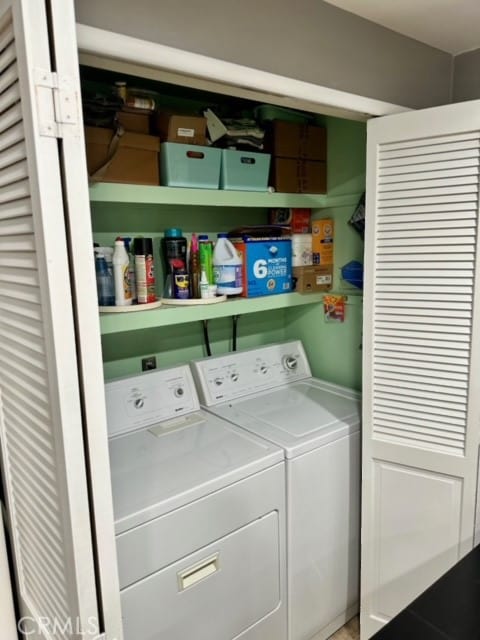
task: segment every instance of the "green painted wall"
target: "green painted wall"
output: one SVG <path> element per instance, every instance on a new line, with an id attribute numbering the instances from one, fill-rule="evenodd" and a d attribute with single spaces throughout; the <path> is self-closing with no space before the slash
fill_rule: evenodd
<path id="1" fill-rule="evenodd" d="M 345 324 L 328 324 L 324 321 L 322 304 L 315 304 L 281 310 L 263 312 L 242 316 L 238 324 L 238 349 L 248 348 L 273 342 L 299 338 L 304 342 L 315 375 L 342 384 L 359 389 L 361 385 L 361 353 L 362 299 L 359 291 L 341 281 L 339 268 L 349 260 L 363 260 L 363 240 L 347 223 L 353 211 L 352 206 L 313 210 L 312 218 L 333 217 L 335 222 L 334 269 L 334 291 L 348 296 Z M 159 295 L 163 278 L 159 256 L 159 242 L 164 230 L 172 226 L 179 226 L 188 238 L 192 232 L 208 233 L 212 239 L 218 231 L 224 231 L 243 224 L 259 224 L 267 222 L 267 210 L 263 209 L 160 205 L 141 205 L 102 203 L 92 203 L 92 222 L 95 242 L 111 245 L 117 235 L 126 236 L 144 235 L 154 238 L 154 251 Z M 172 327 L 164 327 L 103 336 L 102 343 L 105 375 L 106 379 L 132 374 L 141 370 L 141 358 L 147 355 L 157 355 L 157 366 L 169 366 L 205 356 L 202 323 L 196 322 Z M 359 198 L 365 186 L 365 162 L 366 128 L 364 124 L 328 117 L 319 119 L 328 129 L 328 194 L 336 196 L 356 194 Z M 231 349 L 231 322 L 228 317 L 209 321 L 212 354 L 226 353 Z"/>

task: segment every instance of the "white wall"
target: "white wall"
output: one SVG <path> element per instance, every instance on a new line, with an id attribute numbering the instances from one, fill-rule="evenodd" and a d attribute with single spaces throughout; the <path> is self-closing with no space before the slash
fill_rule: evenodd
<path id="1" fill-rule="evenodd" d="M 454 60 L 454 73 L 453 96 L 453 101 L 456 102 L 480 98 L 480 47 L 479 49 L 456 56 Z"/>
<path id="2" fill-rule="evenodd" d="M 403 36 L 319 0 L 195 0 L 75 0 L 78 22 L 187 50 L 365 96 L 415 108 L 449 103 L 451 94 L 452 56 Z"/>

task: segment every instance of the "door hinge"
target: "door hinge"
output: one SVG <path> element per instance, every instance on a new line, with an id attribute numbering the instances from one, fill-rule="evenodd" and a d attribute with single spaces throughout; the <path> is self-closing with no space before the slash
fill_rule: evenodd
<path id="1" fill-rule="evenodd" d="M 75 136 L 79 134 L 80 111 L 80 101 L 78 93 L 74 89 L 74 84 L 72 79 L 66 76 L 62 76 L 54 72 L 41 69 L 34 69 L 35 88 L 38 116 L 39 133 L 43 136 L 61 138 L 68 136 Z"/>

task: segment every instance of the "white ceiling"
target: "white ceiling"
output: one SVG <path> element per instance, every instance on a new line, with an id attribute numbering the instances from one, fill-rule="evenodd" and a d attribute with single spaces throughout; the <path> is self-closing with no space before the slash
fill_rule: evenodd
<path id="1" fill-rule="evenodd" d="M 325 0 L 331 4 L 424 43 L 455 55 L 473 49 L 480 48 L 480 0 Z"/>

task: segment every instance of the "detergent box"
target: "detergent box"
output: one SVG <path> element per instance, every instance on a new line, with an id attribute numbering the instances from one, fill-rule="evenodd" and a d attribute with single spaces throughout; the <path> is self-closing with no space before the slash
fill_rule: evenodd
<path id="1" fill-rule="evenodd" d="M 283 237 L 261 238 L 244 235 L 240 238 L 230 238 L 243 260 L 242 272 L 243 278 L 243 297 L 255 297 L 290 292 L 292 288 L 292 246 L 290 237 Z"/>
<path id="2" fill-rule="evenodd" d="M 325 266 L 333 264 L 334 231 L 334 224 L 332 219 L 321 219 L 312 221 L 312 250 L 313 264 L 318 265 Z"/>

